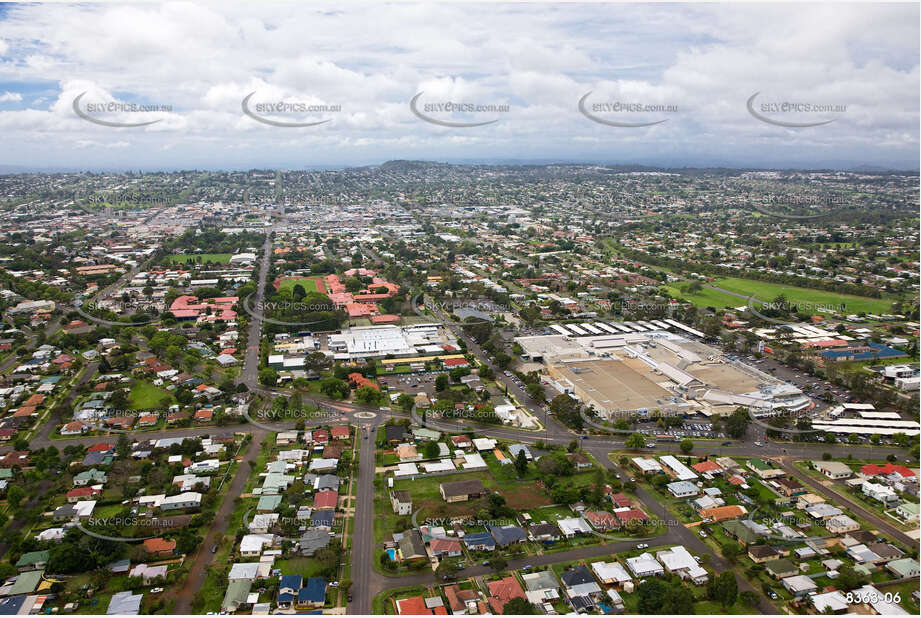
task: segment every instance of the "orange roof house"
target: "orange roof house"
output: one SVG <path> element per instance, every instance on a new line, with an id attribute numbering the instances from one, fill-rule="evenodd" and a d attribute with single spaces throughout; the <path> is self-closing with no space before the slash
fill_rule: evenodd
<path id="1" fill-rule="evenodd" d="M 37 393 L 31 396 L 24 402 L 23 406 L 31 406 L 38 407 L 43 403 L 45 399 L 45 395 Z"/>
<path id="2" fill-rule="evenodd" d="M 213 410 L 209 409 L 202 409 L 196 411 L 194 415 L 194 419 L 198 422 L 207 422 L 212 420 L 214 414 Z"/>
<path id="3" fill-rule="evenodd" d="M 208 299 L 200 302 L 197 296 L 184 295 L 176 298 L 170 306 L 170 312 L 178 319 L 203 319 L 207 321 L 227 321 L 236 320 L 237 314 L 231 307 L 240 299 L 236 297 L 220 297 Z"/>
<path id="4" fill-rule="evenodd" d="M 714 462 L 708 460 L 693 465 L 692 468 L 696 471 L 702 474 L 707 472 L 716 473 L 721 472 L 722 468 Z"/>
<path id="5" fill-rule="evenodd" d="M 716 522 L 739 518 L 747 512 L 742 506 L 736 505 L 727 505 L 725 506 L 716 507 L 700 510 L 700 516 L 705 519 L 709 519 Z"/>
<path id="6" fill-rule="evenodd" d="M 176 548 L 176 541 L 172 540 L 167 540 L 161 537 L 155 537 L 157 538 L 147 539 L 143 542 L 143 547 L 147 553 L 159 556 L 167 556 L 173 554 Z"/>
<path id="7" fill-rule="evenodd" d="M 515 577 L 510 575 L 500 580 L 494 581 L 488 583 L 489 597 L 489 603 L 496 614 L 502 614 L 505 604 L 513 598 L 526 598 L 523 590 Z"/>

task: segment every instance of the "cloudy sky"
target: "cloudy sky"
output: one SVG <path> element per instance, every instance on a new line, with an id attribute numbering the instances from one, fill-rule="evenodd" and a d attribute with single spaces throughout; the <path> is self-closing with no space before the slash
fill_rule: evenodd
<path id="1" fill-rule="evenodd" d="M 567 161 L 692 166 L 812 168 L 865 166 L 918 170 L 919 154 L 919 5 L 816 5 L 804 4 L 752 5 L 394 3 L 238 3 L 0 4 L 0 167 L 82 169 L 299 168 L 373 164 L 392 159 L 501 162 Z M 474 111 L 443 111 L 443 103 L 463 104 Z"/>

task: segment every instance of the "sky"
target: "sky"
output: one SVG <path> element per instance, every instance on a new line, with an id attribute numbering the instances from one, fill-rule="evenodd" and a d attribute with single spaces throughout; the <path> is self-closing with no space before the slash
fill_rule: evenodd
<path id="1" fill-rule="evenodd" d="M 300 2 L 228 2 L 1 4 L 0 14 L 0 170 L 132 170 L 305 168 L 371 165 L 394 159 L 492 163 L 567 162 L 695 167 L 919 170 L 919 4 L 546 4 Z M 444 103 L 463 104 L 461 111 L 444 111 Z"/>

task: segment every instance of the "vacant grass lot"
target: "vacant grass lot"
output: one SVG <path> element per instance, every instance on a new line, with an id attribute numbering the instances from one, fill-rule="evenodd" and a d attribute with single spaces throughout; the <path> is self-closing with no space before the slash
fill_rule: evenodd
<path id="1" fill-rule="evenodd" d="M 712 307 L 716 309 L 720 309 L 736 307 L 744 305 L 745 301 L 737 297 L 714 290 L 708 289 L 703 289 L 695 293 L 685 293 L 681 291 L 679 285 L 668 285 L 664 286 L 674 298 L 682 299 L 693 304 L 695 307 Z"/>
<path id="2" fill-rule="evenodd" d="M 888 313 L 891 309 L 892 299 L 888 298 L 877 299 L 850 295 L 739 278 L 722 278 L 716 280 L 711 284 L 729 291 L 748 296 L 754 295 L 757 301 L 770 302 L 782 293 L 790 303 L 808 303 L 811 308 L 817 305 L 824 305 L 833 310 L 839 310 L 844 314 L 859 313 Z M 706 288 L 694 293 L 685 293 L 680 290 L 683 284 L 671 284 L 664 286 L 673 297 L 685 300 L 699 307 L 712 307 L 716 309 L 733 308 L 747 305 L 747 300 L 716 290 Z"/>
<path id="3" fill-rule="evenodd" d="M 872 313 L 885 313 L 891 310 L 892 299 L 884 298 L 877 299 L 837 293 L 813 289 L 796 287 L 739 278 L 723 278 L 715 281 L 714 285 L 730 291 L 746 295 L 754 295 L 758 300 L 769 302 L 782 293 L 792 303 L 805 303 L 825 305 L 832 307 L 842 307 L 845 314 L 865 312 Z M 737 299 L 737 305 L 746 303 L 741 299 Z"/>
<path id="4" fill-rule="evenodd" d="M 150 383 L 145 381 L 139 381 L 132 386 L 128 399 L 130 408 L 134 410 L 150 410 L 156 407 L 159 402 L 164 398 L 168 400 L 169 404 L 176 403 L 173 395 L 167 390 L 157 387 Z"/>
<path id="5" fill-rule="evenodd" d="M 314 292 L 319 292 L 319 290 L 316 282 L 313 278 L 305 277 L 294 277 L 290 278 L 286 278 L 280 281 L 279 286 L 279 290 L 288 290 L 293 291 L 294 287 L 299 284 L 303 287 L 305 291 L 309 293 Z"/>

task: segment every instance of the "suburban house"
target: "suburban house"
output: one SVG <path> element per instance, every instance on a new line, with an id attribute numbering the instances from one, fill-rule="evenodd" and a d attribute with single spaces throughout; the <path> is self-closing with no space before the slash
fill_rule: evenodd
<path id="1" fill-rule="evenodd" d="M 487 495 L 488 491 L 478 479 L 473 480 L 459 481 L 440 484 L 440 492 L 443 499 L 447 502 L 462 502 L 483 497 Z"/>
<path id="2" fill-rule="evenodd" d="M 391 503 L 394 513 L 401 515 L 410 515 L 412 512 L 412 499 L 409 491 L 405 490 L 395 490 L 391 492 Z"/>
<path id="3" fill-rule="evenodd" d="M 827 461 L 813 461 L 812 464 L 815 469 L 823 473 L 828 478 L 834 480 L 849 478 L 853 473 L 849 466 L 841 462 Z"/>

